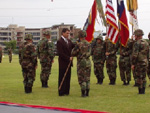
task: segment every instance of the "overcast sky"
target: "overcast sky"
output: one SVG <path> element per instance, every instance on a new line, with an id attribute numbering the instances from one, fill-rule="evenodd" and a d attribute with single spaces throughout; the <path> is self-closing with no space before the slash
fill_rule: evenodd
<path id="1" fill-rule="evenodd" d="M 53 2 L 50 1 L 52 0 L 0 0 L 0 27 L 6 27 L 10 24 L 18 24 L 18 26 L 24 26 L 27 28 L 34 28 L 49 27 L 56 24 L 62 24 L 60 23 L 70 24 L 74 24 L 79 28 L 83 28 L 83 26 L 93 3 L 93 0 L 53 0 Z M 150 32 L 149 28 L 150 26 L 150 21 L 149 23 L 150 17 L 150 0 L 138 0 L 139 4 L 138 15 L 139 28 L 143 29 L 145 34 L 144 38 L 147 38 L 148 33 Z M 104 28 L 101 24 L 99 25 L 97 21 L 94 29 L 99 30 L 103 30 L 105 33 L 105 26 Z M 113 0 L 113 3 L 116 16 L 116 0 Z M 103 6 L 105 12 L 105 0 L 102 0 Z M 126 12 L 128 17 L 129 13 L 127 12 Z M 131 24 L 130 26 L 129 24 L 130 28 L 131 30 Z M 126 4 L 126 0 L 125 1 L 125 6 Z M 98 18 L 99 22 L 101 21 Z"/>

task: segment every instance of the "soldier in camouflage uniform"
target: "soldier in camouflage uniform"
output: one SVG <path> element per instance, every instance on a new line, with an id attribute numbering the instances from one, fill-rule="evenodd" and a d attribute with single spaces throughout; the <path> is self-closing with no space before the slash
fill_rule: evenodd
<path id="1" fill-rule="evenodd" d="M 133 77 L 135 82 L 134 87 L 137 87 L 138 86 L 137 82 L 137 78 L 135 74 L 135 70 L 132 70 Z M 136 41 L 135 42 L 134 36 L 131 36 L 131 38 L 130 42 L 132 46 L 132 53 L 133 51 L 133 46 Z M 131 53 L 130 58 L 131 60 L 132 55 Z M 130 61 L 131 63 L 132 65 L 132 60 Z"/>
<path id="2" fill-rule="evenodd" d="M 31 93 L 32 91 L 33 83 L 35 79 L 35 75 L 36 77 L 35 73 L 37 66 L 37 56 L 36 52 L 35 47 L 32 43 L 32 38 L 33 38 L 32 34 L 26 34 L 25 37 L 25 42 L 20 46 L 19 51 L 19 61 L 21 65 L 22 69 L 22 71 L 24 79 L 24 85 L 25 93 Z"/>
<path id="3" fill-rule="evenodd" d="M 40 58 L 41 69 L 40 80 L 41 78 L 42 87 L 46 88 L 48 87 L 48 83 L 49 77 L 51 73 L 51 69 L 53 61 L 54 55 L 54 45 L 50 40 L 50 31 L 48 31 L 44 30 L 43 33 L 43 37 L 39 42 L 37 46 L 37 53 L 39 60 Z"/>
<path id="4" fill-rule="evenodd" d="M 135 74 L 137 77 L 137 82 L 138 86 L 139 94 L 145 94 L 146 82 L 146 75 L 148 63 L 149 55 L 149 46 L 146 40 L 143 40 L 142 37 L 144 34 L 142 30 L 141 29 L 137 29 L 137 31 L 136 29 L 134 33 L 136 41 L 135 44 L 134 42 L 132 57 L 132 70 L 135 70 Z"/>
<path id="5" fill-rule="evenodd" d="M 0 64 L 2 61 L 2 47 L 0 45 Z"/>
<path id="6" fill-rule="evenodd" d="M 150 60 L 148 60 L 149 64 L 148 62 L 147 74 L 150 81 Z M 150 51 L 150 32 L 148 35 L 149 41 L 148 39 L 149 49 Z M 150 88 L 150 85 L 149 86 Z"/>
<path id="7" fill-rule="evenodd" d="M 74 56 L 78 57 L 77 58 L 77 67 L 78 81 L 81 88 L 81 96 L 84 97 L 89 96 L 90 84 L 90 80 L 91 66 L 91 62 L 89 56 L 90 58 L 91 51 L 91 47 L 89 43 L 89 41 L 88 43 L 85 39 L 86 35 L 86 32 L 81 30 L 78 35 L 80 39 L 80 42 L 78 43 L 77 44 L 72 51 L 71 55 Z"/>
<path id="8" fill-rule="evenodd" d="M 96 42 L 92 49 L 92 58 L 94 65 L 94 72 L 96 76 L 97 80 L 97 84 L 102 84 L 103 82 L 104 76 L 103 67 L 104 69 L 105 55 L 105 50 L 104 46 L 103 37 L 100 35 L 96 38 Z"/>
<path id="9" fill-rule="evenodd" d="M 106 49 L 106 54 L 105 52 L 106 58 L 106 65 L 107 71 L 109 78 L 110 81 L 109 85 L 115 85 L 116 79 L 116 75 L 117 61 L 117 56 L 116 55 L 117 49 L 116 45 L 111 42 L 106 35 L 105 45 Z"/>
<path id="10" fill-rule="evenodd" d="M 132 54 L 132 44 L 131 39 L 129 39 L 126 46 L 125 47 L 120 44 L 120 54 L 119 63 L 120 75 L 122 82 L 123 80 L 123 85 L 129 85 L 129 84 L 131 80 L 131 62 L 129 61 L 131 61 L 130 57 L 131 59 L 130 55 Z"/>
<path id="11" fill-rule="evenodd" d="M 10 64 L 12 60 L 12 50 L 10 46 L 8 49 L 9 62 Z"/>

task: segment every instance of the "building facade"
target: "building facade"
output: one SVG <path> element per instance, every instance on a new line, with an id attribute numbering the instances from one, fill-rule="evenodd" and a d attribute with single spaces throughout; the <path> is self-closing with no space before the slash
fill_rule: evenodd
<path id="1" fill-rule="evenodd" d="M 25 34 L 32 34 L 33 36 L 33 44 L 36 45 L 37 45 L 39 40 L 41 39 L 42 35 L 42 28 L 29 28 L 25 29 Z"/>
<path id="2" fill-rule="evenodd" d="M 36 46 L 38 42 L 42 37 L 42 30 L 46 30 L 44 29 L 51 31 L 51 39 L 55 44 L 60 37 L 61 37 L 61 33 L 63 28 L 67 28 L 70 29 L 70 38 L 72 38 L 76 37 L 78 32 L 80 29 L 81 28 L 77 28 L 73 25 L 75 24 L 65 24 L 63 23 L 58 25 L 53 25 L 52 27 L 42 28 L 26 28 L 23 26 L 18 26 L 14 24 L 9 25 L 7 28 L 0 28 L 0 47 L 1 45 L 4 49 L 5 47 L 5 46 L 4 42 L 8 42 L 12 40 L 16 40 L 17 42 L 17 46 L 18 48 L 20 44 L 23 43 L 25 35 L 26 34 L 32 34 L 33 36 L 33 42 Z"/>
<path id="3" fill-rule="evenodd" d="M 51 38 L 54 42 L 58 40 L 61 36 L 62 29 L 64 28 L 68 28 L 70 31 L 70 38 L 69 36 L 70 39 L 73 38 L 77 37 L 79 29 L 80 30 L 82 29 L 78 28 L 75 28 L 77 27 L 73 24 L 65 24 L 64 23 L 57 25 L 53 25 L 50 30 L 51 30 Z"/>

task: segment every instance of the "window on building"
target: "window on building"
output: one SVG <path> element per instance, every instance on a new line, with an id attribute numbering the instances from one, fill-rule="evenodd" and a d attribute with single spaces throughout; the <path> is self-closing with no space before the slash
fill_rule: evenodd
<path id="1" fill-rule="evenodd" d="M 51 32 L 51 35 L 57 35 L 57 32 Z"/>
<path id="2" fill-rule="evenodd" d="M 24 34 L 21 32 L 17 32 L 17 36 L 22 36 Z"/>
<path id="3" fill-rule="evenodd" d="M 40 32 L 27 32 L 24 34 L 32 34 L 34 36 L 40 36 Z"/>
<path id="4" fill-rule="evenodd" d="M 2 46 L 5 46 L 4 42 L 0 42 L 1 47 Z"/>
<path id="5" fill-rule="evenodd" d="M 8 32 L 1 32 L 0 35 L 3 36 L 8 36 Z"/>
<path id="6" fill-rule="evenodd" d="M 73 37 L 73 33 L 70 33 L 70 36 Z"/>
<path id="7" fill-rule="evenodd" d="M 33 40 L 40 40 L 40 37 L 33 37 Z"/>
<path id="8" fill-rule="evenodd" d="M 57 39 L 57 36 L 51 36 L 51 39 Z"/>
<path id="9" fill-rule="evenodd" d="M 33 42 L 34 45 L 37 45 L 39 43 L 37 42 Z"/>
<path id="10" fill-rule="evenodd" d="M 73 26 L 71 26 L 70 28 L 71 32 L 73 30 Z"/>
<path id="11" fill-rule="evenodd" d="M 19 37 L 17 37 L 17 41 L 22 41 L 23 38 Z"/>
<path id="12" fill-rule="evenodd" d="M 3 41 L 8 41 L 10 38 L 9 39 L 6 37 L 1 37 L 0 40 Z"/>

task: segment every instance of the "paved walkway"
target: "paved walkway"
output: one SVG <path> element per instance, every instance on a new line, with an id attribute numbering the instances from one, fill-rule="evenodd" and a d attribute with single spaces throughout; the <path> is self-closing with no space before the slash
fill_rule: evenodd
<path id="1" fill-rule="evenodd" d="M 0 113 L 80 113 L 78 112 L 74 112 L 60 111 L 54 110 L 40 109 L 36 108 L 24 107 L 14 106 L 4 105 L 0 105 Z"/>

